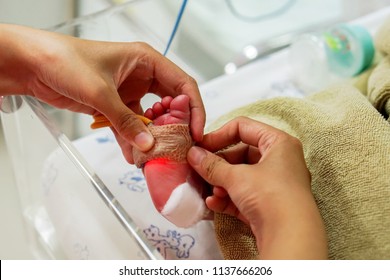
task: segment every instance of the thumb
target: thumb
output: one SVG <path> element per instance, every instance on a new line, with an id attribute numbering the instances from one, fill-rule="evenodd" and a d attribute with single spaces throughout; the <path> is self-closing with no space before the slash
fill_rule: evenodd
<path id="1" fill-rule="evenodd" d="M 154 143 L 154 139 L 152 135 L 145 125 L 138 117 L 136 114 L 129 110 L 130 111 L 124 112 L 115 118 L 112 119 L 115 121 L 111 121 L 115 130 L 125 139 L 138 149 L 143 152 L 145 152 L 151 149 Z"/>
<path id="2" fill-rule="evenodd" d="M 116 100 L 111 100 L 112 104 L 108 104 L 100 111 L 109 119 L 111 124 L 116 132 L 123 138 L 142 152 L 146 152 L 152 148 L 154 144 L 154 138 L 146 126 L 133 111 L 126 106 L 120 99 Z"/>
<path id="3" fill-rule="evenodd" d="M 220 186 L 225 187 L 226 185 L 229 172 L 231 165 L 220 157 L 205 150 L 205 149 L 195 146 L 190 148 L 188 152 L 187 157 L 188 162 L 197 173 L 205 180 L 210 184 L 216 186 Z"/>

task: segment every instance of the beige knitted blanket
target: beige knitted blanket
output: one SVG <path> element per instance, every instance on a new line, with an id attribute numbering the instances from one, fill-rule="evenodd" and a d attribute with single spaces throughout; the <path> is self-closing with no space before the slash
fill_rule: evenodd
<path id="1" fill-rule="evenodd" d="M 303 143 L 305 158 L 312 177 L 312 190 L 324 221 L 328 237 L 329 259 L 390 259 L 390 125 L 387 119 L 390 112 L 390 55 L 390 19 L 378 32 L 376 38 L 376 49 L 383 54 L 377 65 L 356 79 L 301 99 L 288 98 L 284 97 L 261 101 L 233 111 L 216 122 L 210 129 L 215 129 L 236 116 L 246 116 L 275 126 L 300 139 Z M 215 232 L 225 259 L 252 259 L 258 256 L 253 235 L 247 226 L 234 218 L 219 213 L 215 218 Z"/>

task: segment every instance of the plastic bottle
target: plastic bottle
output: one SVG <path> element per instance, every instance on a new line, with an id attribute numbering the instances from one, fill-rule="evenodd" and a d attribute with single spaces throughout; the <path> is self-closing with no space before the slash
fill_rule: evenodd
<path id="1" fill-rule="evenodd" d="M 373 40 L 369 32 L 363 27 L 356 25 L 341 24 L 319 33 L 313 33 L 301 35 L 297 39 L 290 47 L 290 61 L 292 68 L 293 77 L 298 86 L 306 92 L 317 91 L 323 89 L 331 84 L 356 75 L 365 70 L 372 62 L 375 53 Z"/>

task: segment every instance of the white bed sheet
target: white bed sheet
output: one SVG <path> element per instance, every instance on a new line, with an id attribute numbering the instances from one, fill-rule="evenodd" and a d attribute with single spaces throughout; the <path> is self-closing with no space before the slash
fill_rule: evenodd
<path id="1" fill-rule="evenodd" d="M 213 225 L 211 221 L 203 221 L 191 228 L 187 229 L 178 228 L 164 218 L 156 211 L 151 199 L 141 170 L 126 162 L 116 141 L 110 129 L 103 129 L 94 134 L 75 141 L 74 145 L 104 183 L 141 230 L 152 245 L 156 247 L 165 259 L 221 259 L 214 235 Z M 62 168 L 66 162 L 65 154 L 55 151 L 46 162 L 43 175 L 45 202 L 50 217 L 60 237 L 60 242 L 66 255 L 72 259 L 134 259 L 142 256 L 141 251 L 123 236 L 121 226 L 111 220 L 110 213 L 105 211 L 106 206 L 92 193 L 87 194 L 93 190 L 80 188 L 78 183 L 69 171 Z"/>

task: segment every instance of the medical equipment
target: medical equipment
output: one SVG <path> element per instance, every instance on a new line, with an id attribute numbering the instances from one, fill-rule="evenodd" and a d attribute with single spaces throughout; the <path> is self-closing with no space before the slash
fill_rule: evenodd
<path id="1" fill-rule="evenodd" d="M 169 39 L 165 50 L 163 54 L 166 56 L 172 43 L 175 36 L 181 20 L 183 14 L 186 6 L 187 4 L 187 0 L 183 0 L 183 1 L 177 16 L 173 29 Z"/>

